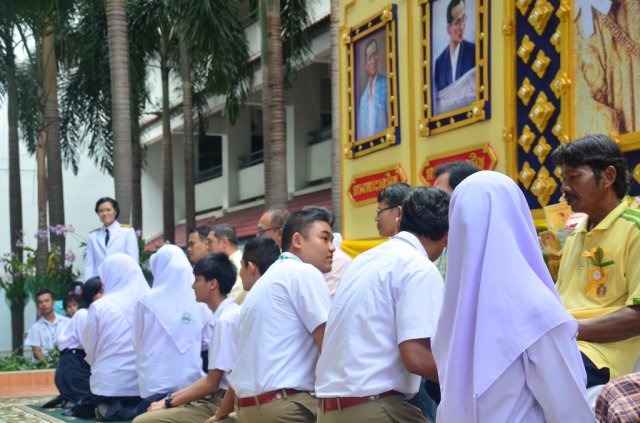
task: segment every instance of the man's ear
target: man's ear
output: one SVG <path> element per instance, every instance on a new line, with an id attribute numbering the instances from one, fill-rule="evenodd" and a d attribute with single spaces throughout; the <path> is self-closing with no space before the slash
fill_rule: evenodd
<path id="1" fill-rule="evenodd" d="M 212 291 L 218 290 L 219 288 L 219 283 L 217 279 L 215 278 L 210 281 L 207 282 L 211 282 L 209 286 L 209 289 Z"/>
<path id="2" fill-rule="evenodd" d="M 298 249 L 302 247 L 303 235 L 299 232 L 295 232 L 292 237 L 291 247 Z"/>
<path id="3" fill-rule="evenodd" d="M 261 276 L 260 270 L 256 264 L 250 261 L 247 266 L 247 270 L 248 270 L 250 275 L 257 278 Z"/>
<path id="4" fill-rule="evenodd" d="M 617 169 L 613 166 L 608 166 L 602 171 L 601 175 L 601 179 L 604 187 L 607 188 L 613 185 L 616 179 L 617 173 Z"/>

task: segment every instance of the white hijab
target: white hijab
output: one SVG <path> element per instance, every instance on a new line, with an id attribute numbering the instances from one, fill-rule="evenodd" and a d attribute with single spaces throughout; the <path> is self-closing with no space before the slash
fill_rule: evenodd
<path id="1" fill-rule="evenodd" d="M 149 291 L 149 287 L 147 282 L 138 263 L 129 255 L 122 253 L 116 253 L 107 257 L 98 269 L 99 276 L 104 285 L 104 295 L 100 300 L 106 303 L 110 302 L 120 309 L 130 325 L 133 321 L 134 307 L 140 297 Z"/>
<path id="2" fill-rule="evenodd" d="M 486 171 L 474 174 L 461 183 L 453 192 L 449 213 L 448 259 L 443 307 L 432 343 L 442 391 L 442 407 L 450 421 L 474 421 L 476 401 L 524 351 L 549 331 L 566 322 L 576 323 L 565 325 L 574 335 L 578 324 L 564 308 L 544 262 L 529 208 L 521 191 L 511 179 L 497 172 Z"/>
<path id="3" fill-rule="evenodd" d="M 150 258 L 150 265 L 154 278 L 152 289 L 140 299 L 140 303 L 147 307 L 174 342 L 179 351 L 183 353 L 194 343 L 200 343 L 203 328 L 207 322 L 206 316 L 210 316 L 211 312 L 206 305 L 197 303 L 192 286 L 194 279 L 193 270 L 184 252 L 178 247 L 174 245 L 164 245 Z"/>

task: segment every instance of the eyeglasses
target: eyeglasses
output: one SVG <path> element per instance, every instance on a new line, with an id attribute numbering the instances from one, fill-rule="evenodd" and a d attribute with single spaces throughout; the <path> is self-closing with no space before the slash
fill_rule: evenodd
<path id="1" fill-rule="evenodd" d="M 257 227 L 256 231 L 259 236 L 265 235 L 268 232 L 274 230 L 280 229 L 280 227 L 275 227 L 265 228 Z"/>
<path id="2" fill-rule="evenodd" d="M 462 24 L 466 24 L 466 23 L 468 19 L 468 16 L 465 12 L 465 14 L 458 18 L 453 21 L 450 25 L 453 26 L 458 27 L 462 25 Z"/>
<path id="3" fill-rule="evenodd" d="M 390 207 L 380 208 L 376 208 L 376 216 L 379 216 L 382 212 L 393 209 L 399 207 L 397 206 L 388 206 Z"/>

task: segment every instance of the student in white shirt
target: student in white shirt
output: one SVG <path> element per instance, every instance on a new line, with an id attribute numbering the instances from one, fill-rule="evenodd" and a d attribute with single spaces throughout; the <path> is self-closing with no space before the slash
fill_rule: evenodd
<path id="1" fill-rule="evenodd" d="M 435 330 L 441 307 L 444 287 L 441 275 L 431 260 L 438 257 L 446 244 L 448 227 L 447 218 L 449 195 L 439 189 L 420 187 L 412 191 L 402 205 L 400 231 L 388 241 L 358 256 L 347 269 L 339 286 L 327 322 L 323 346 L 316 370 L 315 390 L 319 399 L 318 422 L 338 422 L 349 423 L 362 421 L 373 422 L 428 422 L 419 409 L 405 401 L 418 392 L 420 376 L 437 381 L 435 362 L 430 349 L 430 340 Z"/>
<path id="2" fill-rule="evenodd" d="M 236 340 L 237 323 L 240 311 L 240 307 L 228 295 L 235 281 L 237 271 L 227 256 L 221 253 L 217 253 L 206 256 L 196 263 L 193 272 L 195 279 L 192 285 L 196 301 L 207 305 L 214 314 L 211 323 L 213 330 L 209 351 L 209 370 L 207 374 L 190 385 L 170 394 L 164 398 L 151 404 L 147 412 L 135 418 L 134 423 L 162 422 L 167 423 L 201 423 L 214 414 L 221 402 L 228 385 L 227 379 L 235 364 Z"/>
<path id="3" fill-rule="evenodd" d="M 211 317 L 211 311 L 203 304 L 198 304 L 191 288 L 194 279 L 193 270 L 184 252 L 176 245 L 163 245 L 150 259 L 150 267 L 154 277 L 152 289 L 137 302 L 134 317 L 134 348 L 136 352 L 136 367 L 141 397 L 148 398 L 155 394 L 167 395 L 191 384 L 203 376 L 200 353 L 203 333 Z"/>
<path id="4" fill-rule="evenodd" d="M 54 302 L 53 293 L 47 288 L 36 293 L 36 303 L 40 317 L 32 326 L 29 330 L 25 340 L 24 345 L 31 348 L 34 361 L 45 360 L 47 352 L 56 347 L 56 340 L 69 318 L 54 313 Z"/>
<path id="5" fill-rule="evenodd" d="M 284 252 L 251 289 L 243 303 L 238 330 L 238 347 L 236 367 L 230 377 L 230 383 L 236 394 L 237 415 L 240 422 L 316 422 L 317 401 L 309 394 L 314 388 L 315 377 L 314 370 L 324 334 L 324 328 L 330 304 L 329 292 L 321 272 L 330 271 L 335 248 L 332 243 L 333 234 L 330 224 L 332 217 L 330 211 L 320 207 L 307 207 L 289 216 L 283 228 L 282 247 Z"/>

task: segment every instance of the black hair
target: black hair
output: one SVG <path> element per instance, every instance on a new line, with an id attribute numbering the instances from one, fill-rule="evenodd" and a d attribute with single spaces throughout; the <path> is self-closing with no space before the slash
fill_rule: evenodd
<path id="1" fill-rule="evenodd" d="M 118 218 L 120 211 L 118 202 L 114 199 L 110 197 L 102 197 L 96 202 L 95 209 L 94 209 L 97 215 L 98 214 L 98 210 L 100 205 L 106 202 L 110 202 L 116 213 L 116 219 Z"/>
<path id="2" fill-rule="evenodd" d="M 219 224 L 211 227 L 211 232 L 213 232 L 215 237 L 220 240 L 224 237 L 226 237 L 230 243 L 237 246 L 238 241 L 235 229 L 231 225 L 227 224 Z"/>
<path id="3" fill-rule="evenodd" d="M 207 239 L 208 235 L 210 232 L 210 228 L 205 226 L 200 226 L 202 227 L 195 227 L 190 229 L 189 234 L 189 235 L 193 233 L 197 233 L 199 238 L 201 241 L 205 241 Z"/>
<path id="4" fill-rule="evenodd" d="M 409 185 L 405 183 L 396 183 L 386 187 L 378 193 L 377 198 L 378 204 L 385 200 L 389 207 L 394 207 L 401 206 L 403 202 L 409 195 L 412 192 L 413 188 Z"/>
<path id="5" fill-rule="evenodd" d="M 72 303 L 76 303 L 79 309 L 80 308 L 85 308 L 84 305 L 83 300 L 81 296 L 76 294 L 70 294 L 66 296 L 65 296 L 63 300 L 63 307 L 66 311 L 67 306 Z"/>
<path id="6" fill-rule="evenodd" d="M 75 281 L 70 284 L 68 289 L 66 293 L 71 294 L 81 295 L 82 291 L 84 287 L 84 283 L 80 281 Z M 79 292 L 78 291 L 78 287 L 79 289 L 80 287 Z"/>
<path id="7" fill-rule="evenodd" d="M 629 190 L 630 176 L 627 167 L 627 162 L 622 153 L 617 143 L 607 136 L 599 134 L 585 136 L 567 144 L 560 145 L 552 154 L 552 158 L 555 160 L 556 164 L 561 166 L 565 164 L 572 167 L 577 167 L 583 165 L 589 166 L 593 171 L 596 181 L 599 182 L 603 172 L 608 166 L 613 166 L 616 171 L 616 178 L 613 184 L 613 187 L 619 199 L 625 196 Z"/>
<path id="8" fill-rule="evenodd" d="M 54 301 L 55 301 L 55 298 L 52 291 L 48 289 L 43 289 L 39 291 L 38 291 L 35 296 L 36 301 L 41 296 L 47 294 L 49 294 Z"/>
<path id="9" fill-rule="evenodd" d="M 286 221 L 283 228 L 281 244 L 282 246 L 282 251 L 287 251 L 291 248 L 292 238 L 295 233 L 300 233 L 306 238 L 310 226 L 317 221 L 323 221 L 330 225 L 333 220 L 333 215 L 327 208 L 316 206 L 305 206 L 302 210 L 292 213 Z"/>
<path id="10" fill-rule="evenodd" d="M 223 253 L 212 253 L 214 254 L 209 254 L 198 261 L 193 268 L 193 273 L 195 277 L 202 276 L 208 281 L 215 279 L 218 281 L 220 293 L 224 295 L 228 294 L 231 290 L 236 280 L 238 271 L 227 255 Z"/>
<path id="11" fill-rule="evenodd" d="M 262 276 L 268 269 L 278 258 L 280 254 L 280 250 L 275 240 L 267 236 L 261 236 L 250 240 L 245 244 L 242 259 L 246 265 L 250 262 L 254 263 L 258 268 Z"/>
<path id="12" fill-rule="evenodd" d="M 404 202 L 402 206 L 402 213 L 400 223 L 400 231 L 407 231 L 419 236 L 423 236 L 433 241 L 437 241 L 447 234 L 449 227 L 448 223 L 449 195 L 445 192 L 439 189 L 430 187 L 417 187 Z"/>
<path id="13" fill-rule="evenodd" d="M 437 167 L 435 171 L 435 176 L 436 178 L 444 174 L 449 174 L 448 183 L 452 190 L 453 190 L 465 179 L 469 176 L 481 170 L 471 163 L 464 161 L 456 161 L 443 164 Z"/>
<path id="14" fill-rule="evenodd" d="M 452 24 L 453 20 L 452 10 L 461 3 L 463 4 L 466 2 L 463 0 L 451 0 L 448 6 L 447 7 L 446 16 L 447 20 L 447 24 Z"/>
<path id="15" fill-rule="evenodd" d="M 285 222 L 289 216 L 289 211 L 284 208 L 273 208 L 266 211 L 270 214 L 271 218 L 270 222 L 270 226 L 274 228 L 282 228 Z"/>
<path id="16" fill-rule="evenodd" d="M 85 307 L 89 307 L 89 306 L 93 301 L 93 297 L 98 293 L 99 293 L 102 288 L 103 284 L 98 276 L 93 277 L 88 279 L 84 284 L 83 292 L 82 297 Z"/>

